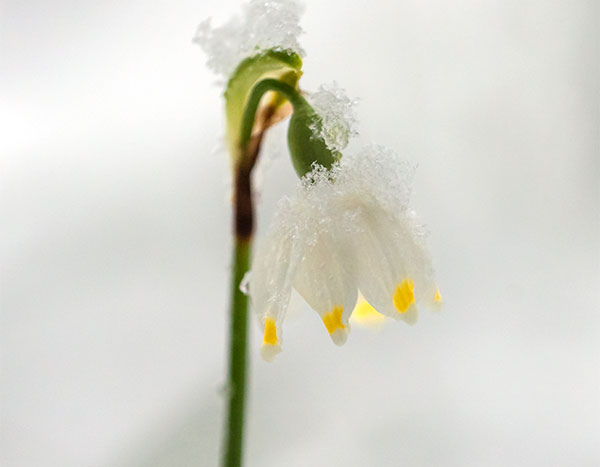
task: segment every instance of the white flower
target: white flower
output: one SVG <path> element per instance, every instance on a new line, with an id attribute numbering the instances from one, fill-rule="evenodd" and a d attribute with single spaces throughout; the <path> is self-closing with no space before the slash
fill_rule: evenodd
<path id="1" fill-rule="evenodd" d="M 424 244 L 424 233 L 408 206 L 413 168 L 397 159 L 391 151 L 374 145 L 355 155 L 346 156 L 329 171 L 319 167 L 303 178 L 294 197 L 283 200 L 268 234 L 260 246 L 253 260 L 250 293 L 253 306 L 264 332 L 261 353 L 269 361 L 281 350 L 282 325 L 293 286 L 320 316 L 334 343 L 342 346 L 350 329 L 348 321 L 356 303 L 359 290 L 367 301 L 380 313 L 413 324 L 417 319 L 417 303 L 435 309 L 442 303 L 435 283 L 431 260 Z"/>

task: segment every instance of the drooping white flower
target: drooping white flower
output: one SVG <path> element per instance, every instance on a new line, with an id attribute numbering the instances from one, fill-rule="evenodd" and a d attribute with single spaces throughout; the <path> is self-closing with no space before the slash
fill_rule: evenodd
<path id="1" fill-rule="evenodd" d="M 281 350 L 282 327 L 292 287 L 296 289 L 306 301 L 320 316 L 334 343 L 343 345 L 350 329 L 348 320 L 356 303 L 358 290 L 379 313 L 412 324 L 417 320 L 417 304 L 436 309 L 442 300 L 435 284 L 431 260 L 424 243 L 424 233 L 408 205 L 413 168 L 399 160 L 392 151 L 374 145 L 354 155 L 347 155 L 329 170 L 316 166 L 314 171 L 303 178 L 294 196 L 283 200 L 268 234 L 259 247 L 253 261 L 250 291 L 253 307 L 264 330 L 262 354 L 268 361 Z"/>

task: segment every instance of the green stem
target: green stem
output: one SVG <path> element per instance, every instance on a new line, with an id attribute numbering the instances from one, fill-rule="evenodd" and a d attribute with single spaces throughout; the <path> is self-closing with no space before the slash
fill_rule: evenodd
<path id="1" fill-rule="evenodd" d="M 231 316 L 229 362 L 229 377 L 227 389 L 228 407 L 223 463 L 223 467 L 240 467 L 242 463 L 247 356 L 247 330 L 248 298 L 240 289 L 240 284 L 249 267 L 251 253 L 254 215 L 251 173 L 257 158 L 263 133 L 252 141 L 252 131 L 257 110 L 262 96 L 268 91 L 277 91 L 294 104 L 304 100 L 293 87 L 274 79 L 266 79 L 257 84 L 252 91 L 245 109 L 242 122 L 241 145 L 243 157 L 238 161 L 234 174 L 234 231 L 235 239 L 231 289 Z"/>
<path id="2" fill-rule="evenodd" d="M 242 462 L 244 416 L 247 351 L 247 322 L 248 300 L 247 296 L 241 292 L 239 286 L 249 266 L 251 251 L 251 239 L 237 236 L 235 240 L 231 289 L 232 294 L 231 313 L 230 344 L 229 379 L 227 391 L 228 401 L 227 433 L 225 444 L 225 453 L 222 466 L 231 467 L 239 467 Z"/>

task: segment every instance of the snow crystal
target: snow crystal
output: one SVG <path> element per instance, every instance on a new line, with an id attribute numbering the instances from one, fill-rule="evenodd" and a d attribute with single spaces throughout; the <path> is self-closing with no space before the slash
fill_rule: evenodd
<path id="1" fill-rule="evenodd" d="M 311 128 L 319 137 L 323 139 L 328 148 L 338 152 L 344 149 L 348 144 L 350 138 L 356 136 L 358 133 L 356 129 L 358 124 L 355 112 L 355 107 L 359 100 L 349 98 L 341 87 L 334 81 L 331 85 L 321 85 L 318 91 L 308 95 L 308 100 L 318 114 L 321 118 L 321 122 L 313 124 Z"/>
<path id="2" fill-rule="evenodd" d="M 193 41 L 202 47 L 208 56 L 207 64 L 213 71 L 228 79 L 240 62 L 246 58 L 271 49 L 292 51 L 303 57 L 304 53 L 299 44 L 297 38 L 303 32 L 298 22 L 303 9 L 300 4 L 293 0 L 251 0 L 242 7 L 242 15 L 237 15 L 221 26 L 213 27 L 210 18 L 202 22 L 198 27 Z"/>
<path id="3" fill-rule="evenodd" d="M 409 204 L 416 165 L 404 160 L 392 149 L 379 145 L 370 145 L 355 153 L 350 153 L 342 158 L 335 182 L 349 192 L 353 191 L 364 197 L 370 196 L 379 204 L 383 206 L 388 210 L 403 215 L 407 215 L 409 211 Z"/>
<path id="4" fill-rule="evenodd" d="M 312 204 L 318 205 L 335 196 L 344 198 L 353 197 L 359 198 L 366 202 L 370 201 L 390 211 L 402 216 L 410 215 L 409 204 L 411 193 L 412 180 L 416 169 L 415 165 L 401 159 L 397 153 L 391 149 L 380 145 L 369 145 L 357 152 L 350 152 L 345 155 L 329 169 L 313 162 L 313 170 L 303 177 L 296 190 L 296 198 L 308 200 Z"/>

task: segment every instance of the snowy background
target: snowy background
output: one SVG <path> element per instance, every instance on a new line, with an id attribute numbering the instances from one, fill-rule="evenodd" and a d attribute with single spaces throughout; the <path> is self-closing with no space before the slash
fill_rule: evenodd
<path id="1" fill-rule="evenodd" d="M 393 322 L 378 331 L 354 328 L 344 348 L 333 347 L 316 313 L 302 308 L 287 320 L 284 351 L 272 365 L 259 359 L 260 331 L 253 325 L 246 460 L 248 466 L 596 466 L 600 464 L 600 190 L 598 1 L 315 1 L 307 1 L 301 42 L 307 53 L 302 84 L 308 90 L 335 79 L 350 95 L 359 97 L 360 145 L 371 141 L 390 146 L 418 165 L 412 204 L 431 231 L 430 242 L 446 304 L 443 314 L 423 314 L 416 328 Z M 190 42 L 198 23 L 208 15 L 222 21 L 239 9 L 239 1 L 3 1 L 0 5 L 0 174 L 2 213 L 1 343 L 2 347 L 0 465 L 8 467 L 215 466 L 219 457 L 225 354 L 227 286 L 230 238 L 226 156 L 217 147 L 224 129 L 220 91 L 200 49 Z M 295 176 L 281 143 L 281 128 L 268 141 L 274 159 L 265 171 L 258 235 L 264 232 L 279 197 L 290 192 Z"/>

